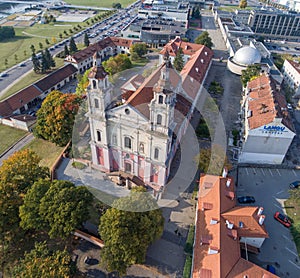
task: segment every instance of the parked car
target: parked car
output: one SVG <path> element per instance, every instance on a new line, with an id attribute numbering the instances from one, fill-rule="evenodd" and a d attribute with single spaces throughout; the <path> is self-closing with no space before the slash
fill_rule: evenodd
<path id="1" fill-rule="evenodd" d="M 276 213 L 275 211 L 274 218 L 276 220 L 286 227 L 290 228 L 289 227 L 291 226 L 291 222 L 286 215 L 284 215 L 277 211 Z"/>
<path id="2" fill-rule="evenodd" d="M 276 274 L 276 270 L 274 266 L 270 265 L 267 265 L 267 271 L 271 272 L 272 274 Z"/>
<path id="3" fill-rule="evenodd" d="M 300 185 L 300 181 L 295 181 L 291 183 L 290 182 L 289 187 L 291 189 L 295 189 L 299 187 Z"/>
<path id="4" fill-rule="evenodd" d="M 252 196 L 242 196 L 237 198 L 238 202 L 243 204 L 250 203 L 255 203 L 255 198 Z"/>

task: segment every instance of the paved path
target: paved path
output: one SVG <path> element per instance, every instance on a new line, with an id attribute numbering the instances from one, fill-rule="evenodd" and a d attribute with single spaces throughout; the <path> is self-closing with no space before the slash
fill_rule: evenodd
<path id="1" fill-rule="evenodd" d="M 0 166 L 1 166 L 4 160 L 5 160 L 15 152 L 21 149 L 32 141 L 34 138 L 33 134 L 30 133 L 11 148 L 1 157 L 0 158 Z"/>

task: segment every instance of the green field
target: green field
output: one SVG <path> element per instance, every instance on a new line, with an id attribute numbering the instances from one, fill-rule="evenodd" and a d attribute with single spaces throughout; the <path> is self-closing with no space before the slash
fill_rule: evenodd
<path id="1" fill-rule="evenodd" d="M 0 154 L 2 153 L 15 143 L 22 137 L 25 135 L 26 135 L 27 132 L 22 130 L 10 127 L 0 124 L 0 139 L 1 137 L 0 146 Z"/>
<path id="2" fill-rule="evenodd" d="M 100 7 L 106 7 L 110 8 L 112 7 L 112 3 L 119 3 L 123 6 L 121 7 L 126 7 L 130 4 L 136 2 L 133 0 L 119 0 L 115 1 L 105 0 L 85 0 L 84 2 L 81 0 L 68 0 L 64 2 L 68 3 L 66 4 L 79 5 L 89 6 Z"/>
<path id="3" fill-rule="evenodd" d="M 217 8 L 220 10 L 225 11 L 232 12 L 238 9 L 239 10 L 253 10 L 253 7 L 247 7 L 244 9 L 240 9 L 238 5 L 225 5 Z"/>
<path id="4" fill-rule="evenodd" d="M 42 159 L 41 164 L 42 166 L 46 166 L 50 168 L 56 160 L 63 149 L 63 147 L 59 147 L 57 146 L 53 143 L 41 139 L 35 138 L 35 139 L 23 148 L 28 149 L 26 148 L 30 149 L 37 153 Z"/>

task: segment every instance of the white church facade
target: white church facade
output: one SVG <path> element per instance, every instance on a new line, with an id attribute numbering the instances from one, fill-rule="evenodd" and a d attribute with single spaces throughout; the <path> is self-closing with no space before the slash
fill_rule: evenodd
<path id="1" fill-rule="evenodd" d="M 212 51 L 203 46 L 193 59 L 189 60 L 180 74 L 172 66 L 167 52 L 162 63 L 136 90 L 127 92 L 126 96 L 121 105 L 115 105 L 112 99 L 112 86 L 108 80 L 108 76 L 101 65 L 101 59 L 97 59 L 97 54 L 94 55 L 94 65 L 89 75 L 90 84 L 88 88 L 88 116 L 90 125 L 91 137 L 92 162 L 95 167 L 106 172 L 123 172 L 137 177 L 147 185 L 160 188 L 167 183 L 171 164 L 181 139 L 185 132 L 193 112 L 194 106 L 202 89 L 202 85 L 211 64 L 212 56 Z M 189 92 L 183 88 L 190 88 Z M 201 64 L 201 74 L 199 74 Z"/>

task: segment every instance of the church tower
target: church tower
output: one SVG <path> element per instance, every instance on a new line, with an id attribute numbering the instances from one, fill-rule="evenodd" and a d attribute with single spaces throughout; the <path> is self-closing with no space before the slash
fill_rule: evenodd
<path id="1" fill-rule="evenodd" d="M 93 164 L 96 165 L 105 170 L 109 170 L 110 168 L 109 158 L 108 139 L 108 129 L 106 119 L 106 111 L 109 106 L 111 101 L 112 87 L 108 79 L 108 75 L 102 66 L 99 54 L 96 51 L 93 57 L 93 66 L 88 76 L 89 81 L 89 85 L 87 89 L 88 103 L 88 114 L 90 125 L 91 137 L 91 141 L 90 143 L 92 152 L 92 156 Z"/>
<path id="2" fill-rule="evenodd" d="M 176 90 L 172 86 L 170 80 L 170 73 L 175 73 L 169 58 L 169 54 L 167 51 L 164 56 L 164 62 L 161 68 L 160 73 L 160 77 L 153 89 L 153 94 L 154 96 L 149 105 L 150 107 L 150 119 L 151 129 L 155 131 L 161 132 L 167 134 L 169 128 L 171 128 L 174 121 L 174 111 L 176 100 Z"/>

